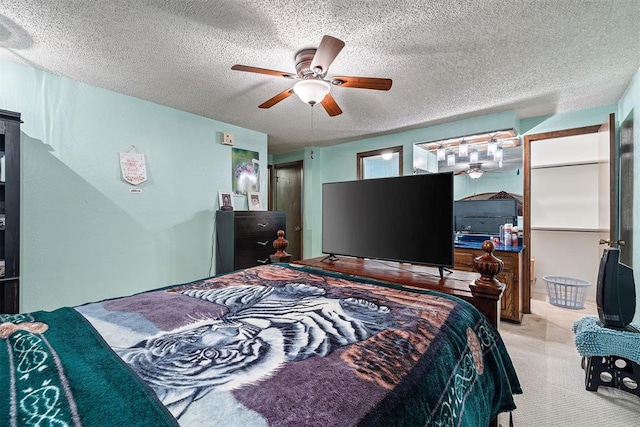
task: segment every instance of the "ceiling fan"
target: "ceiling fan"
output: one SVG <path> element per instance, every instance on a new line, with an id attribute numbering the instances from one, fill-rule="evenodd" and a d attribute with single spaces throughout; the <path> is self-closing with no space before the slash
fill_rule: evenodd
<path id="1" fill-rule="evenodd" d="M 305 102 L 312 106 L 319 102 L 331 117 L 343 113 L 330 92 L 332 86 L 381 90 L 390 90 L 393 80 L 384 78 L 356 77 L 344 76 L 326 77 L 329 67 L 345 45 L 343 41 L 328 35 L 324 35 L 318 48 L 303 49 L 295 54 L 296 74 L 291 73 L 237 64 L 232 66 L 231 70 L 250 72 L 300 80 L 292 87 L 278 94 L 261 104 L 259 108 L 269 108 L 295 93 Z"/>
<path id="2" fill-rule="evenodd" d="M 454 174 L 457 175 L 467 175 L 473 179 L 477 179 L 481 177 L 485 172 L 493 172 L 493 170 L 482 169 L 482 162 L 476 163 L 469 163 L 467 170 L 461 171 Z"/>

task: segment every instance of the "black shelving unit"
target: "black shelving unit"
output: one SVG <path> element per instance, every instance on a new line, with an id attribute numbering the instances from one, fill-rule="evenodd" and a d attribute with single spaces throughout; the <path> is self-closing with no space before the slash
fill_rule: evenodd
<path id="1" fill-rule="evenodd" d="M 4 273 L 0 264 L 0 313 L 19 313 L 19 276 L 20 228 L 20 134 L 21 114 L 0 109 L 0 159 L 4 159 L 0 163 L 0 260 L 4 260 Z"/>

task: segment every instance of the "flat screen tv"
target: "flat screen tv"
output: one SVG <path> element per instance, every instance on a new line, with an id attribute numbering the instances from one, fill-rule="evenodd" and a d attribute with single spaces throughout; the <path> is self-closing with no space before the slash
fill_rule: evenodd
<path id="1" fill-rule="evenodd" d="M 323 184 L 322 219 L 322 252 L 329 255 L 339 255 L 377 259 L 443 267 L 453 267 L 454 234 L 453 199 L 453 173 L 441 173 L 329 183 Z"/>
<path id="2" fill-rule="evenodd" d="M 634 316 L 636 304 L 636 293 L 633 272 L 632 268 L 619 261 L 620 249 L 616 248 L 605 248 L 600 262 L 597 279 L 596 300 L 598 314 L 601 324 L 606 327 L 614 329 L 626 329 L 638 332 L 629 325 Z"/>
<path id="3" fill-rule="evenodd" d="M 518 211 L 516 199 L 494 199 L 490 200 L 462 200 L 454 202 L 455 227 L 455 231 L 477 234 L 499 234 L 500 226 L 506 223 L 511 223 L 515 224 L 517 220 Z"/>

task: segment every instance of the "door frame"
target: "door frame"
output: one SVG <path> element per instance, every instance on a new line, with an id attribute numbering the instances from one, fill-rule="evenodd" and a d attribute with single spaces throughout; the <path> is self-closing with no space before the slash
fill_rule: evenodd
<path id="1" fill-rule="evenodd" d="M 531 202 L 531 144 L 540 140 L 552 139 L 585 134 L 597 133 L 602 125 L 592 125 L 583 127 L 533 134 L 524 136 L 523 169 L 524 180 L 523 189 L 523 244 L 522 259 L 523 270 L 521 275 L 523 282 L 522 305 L 523 313 L 527 314 L 531 313 L 531 276 L 530 272 L 531 264 Z"/>
<path id="2" fill-rule="evenodd" d="M 618 194 L 623 195 L 624 193 L 625 197 L 618 197 L 618 208 L 619 214 L 617 239 L 624 241 L 624 251 L 621 251 L 621 261 L 633 268 L 633 250 L 634 246 L 633 235 L 633 208 L 635 195 L 633 195 L 634 187 L 633 183 L 634 155 L 634 113 L 632 109 L 626 117 L 621 117 L 617 131 L 618 141 L 617 147 L 619 151 L 616 156 L 619 181 L 619 189 Z M 632 197 L 627 196 L 628 192 L 632 194 Z"/>

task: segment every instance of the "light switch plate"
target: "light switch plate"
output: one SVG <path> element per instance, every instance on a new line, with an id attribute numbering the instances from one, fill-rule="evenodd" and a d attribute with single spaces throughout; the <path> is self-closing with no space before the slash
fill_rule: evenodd
<path id="1" fill-rule="evenodd" d="M 230 133 L 223 132 L 222 135 L 222 144 L 226 145 L 230 145 L 230 146 L 234 145 L 234 135 Z"/>

